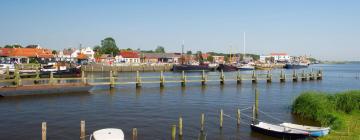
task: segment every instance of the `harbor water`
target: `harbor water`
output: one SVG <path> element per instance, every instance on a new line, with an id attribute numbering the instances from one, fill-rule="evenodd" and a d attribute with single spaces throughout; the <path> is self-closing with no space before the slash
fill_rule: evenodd
<path id="1" fill-rule="evenodd" d="M 219 82 L 207 82 L 205 87 L 198 83 L 187 83 L 185 87 L 181 87 L 179 83 L 166 83 L 164 88 L 160 88 L 158 84 L 143 84 L 141 88 L 136 89 L 134 84 L 128 85 L 117 85 L 115 89 L 109 90 L 109 86 L 94 86 L 89 93 L 81 93 L 61 95 L 32 96 L 22 97 L 0 98 L 0 139 L 29 140 L 37 140 L 41 138 L 41 122 L 46 121 L 48 140 L 75 140 L 80 138 L 80 120 L 86 120 L 86 135 L 96 130 L 104 128 L 120 128 L 124 131 L 126 139 L 131 139 L 131 128 L 138 128 L 138 140 L 168 140 L 171 136 L 171 125 L 178 124 L 179 115 L 183 118 L 183 140 L 198 139 L 200 132 L 200 114 L 205 112 L 205 131 L 207 140 L 227 140 L 232 139 L 236 140 L 259 139 L 278 139 L 250 131 L 249 123 L 252 121 L 246 115 L 251 116 L 251 110 L 247 108 L 254 104 L 255 88 L 259 90 L 259 109 L 265 113 L 259 113 L 259 119 L 265 121 L 273 123 L 290 122 L 314 125 L 319 125 L 309 120 L 302 120 L 291 114 L 291 105 L 294 100 L 301 92 L 310 90 L 335 92 L 360 88 L 360 64 L 346 64 L 328 65 L 323 64 L 311 66 L 308 71 L 312 68 L 323 70 L 323 80 L 318 80 L 294 83 L 290 80 L 281 84 L 276 77 L 270 85 L 263 81 L 259 81 L 256 85 L 247 80 L 238 85 L 236 81 L 228 82 L 221 86 Z M 124 80 L 134 81 L 136 73 L 119 73 L 118 76 Z M 241 114 L 241 123 L 239 129 L 236 125 L 236 111 L 238 109 L 245 109 Z M 223 128 L 219 130 L 219 113 L 221 108 L 228 117 L 224 116 Z M 87 77 L 104 77 L 107 73 L 89 73 Z M 159 76 L 159 72 L 149 72 L 140 74 L 144 76 Z M 235 78 L 236 72 L 225 73 L 225 78 Z M 181 75 L 181 73 L 166 72 L 165 76 Z M 218 72 L 210 72 L 209 75 L 218 75 Z M 200 73 L 189 73 L 189 75 L 200 75 Z M 275 73 L 280 71 L 274 69 Z M 288 71 L 289 75 L 293 71 Z"/>

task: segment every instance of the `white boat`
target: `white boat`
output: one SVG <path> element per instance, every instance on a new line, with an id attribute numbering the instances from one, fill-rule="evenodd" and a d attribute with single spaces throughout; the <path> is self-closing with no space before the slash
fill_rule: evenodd
<path id="1" fill-rule="evenodd" d="M 90 140 L 124 140 L 124 134 L 122 130 L 121 129 L 113 128 L 105 128 L 107 129 L 102 129 L 92 132 L 94 133 L 90 136 Z"/>
<path id="2" fill-rule="evenodd" d="M 5 74 L 7 68 L 9 68 L 9 71 L 13 72 L 15 70 L 15 66 L 16 65 L 12 64 L 2 63 L 4 64 L 0 64 L 0 74 Z"/>
<path id="3" fill-rule="evenodd" d="M 309 137 L 309 133 L 306 131 L 294 129 L 282 126 L 263 122 L 259 122 L 258 124 L 251 124 L 251 129 L 260 133 L 271 136 L 279 137 L 287 139 L 294 139 L 305 138 Z"/>
<path id="4" fill-rule="evenodd" d="M 329 133 L 330 129 L 329 127 L 318 127 L 302 125 L 290 123 L 284 123 L 280 124 L 280 125 L 285 127 L 294 129 L 301 130 L 309 132 L 311 136 L 318 137 L 327 135 Z"/>

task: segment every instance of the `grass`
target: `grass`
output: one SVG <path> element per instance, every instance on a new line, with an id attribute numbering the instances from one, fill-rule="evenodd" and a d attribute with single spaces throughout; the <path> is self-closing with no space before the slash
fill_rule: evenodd
<path id="1" fill-rule="evenodd" d="M 332 94 L 323 92 L 306 92 L 302 93 L 299 97 L 297 97 L 292 106 L 292 112 L 299 115 L 303 118 L 308 118 L 320 122 L 324 126 L 330 126 L 333 130 L 330 135 L 329 135 L 320 139 L 353 139 L 360 140 L 360 90 L 356 90 L 352 91 L 348 91 L 339 93 Z"/>

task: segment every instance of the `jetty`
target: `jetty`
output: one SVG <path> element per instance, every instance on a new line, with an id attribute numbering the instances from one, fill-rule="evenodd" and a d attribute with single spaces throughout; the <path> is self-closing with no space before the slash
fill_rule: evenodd
<path id="1" fill-rule="evenodd" d="M 164 75 L 164 71 L 160 71 L 158 76 L 142 76 L 140 72 L 133 73 L 133 76 L 121 77 L 117 71 L 110 70 L 108 76 L 100 77 L 89 76 L 85 70 L 81 70 L 81 77 L 56 78 L 51 72 L 49 78 L 41 78 L 38 71 L 34 78 L 21 78 L 29 74 L 20 74 L 18 70 L 16 70 L 12 76 L 7 72 L 4 79 L 0 80 L 0 84 L 5 86 L 0 88 L 1 89 L 0 96 L 22 95 L 26 94 L 10 94 L 5 91 L 23 91 L 29 93 L 27 90 L 32 89 L 32 91 L 35 89 L 40 90 L 55 87 L 53 88 L 60 87 L 83 87 L 83 90 L 89 89 L 94 86 L 104 85 L 114 89 L 118 85 L 133 85 L 137 88 L 139 88 L 144 84 L 159 84 L 160 87 L 164 87 L 166 83 L 178 83 L 182 86 L 186 86 L 187 83 L 201 83 L 203 86 L 210 82 L 219 82 L 221 85 L 227 82 L 236 82 L 237 84 L 241 84 L 245 81 L 251 81 L 251 83 L 256 84 L 260 81 L 266 81 L 267 83 L 271 83 L 276 80 L 282 83 L 289 81 L 297 82 L 298 80 L 304 81 L 321 80 L 323 75 L 321 70 L 306 72 L 304 70 L 301 72 L 294 71 L 291 73 L 285 73 L 282 69 L 280 74 L 273 75 L 269 70 L 266 74 L 258 74 L 257 71 L 252 71 L 252 74 L 241 74 L 240 71 L 229 76 L 222 71 L 218 73 L 206 73 L 204 70 L 197 75 L 185 73 L 183 70 L 181 74 L 173 75 Z"/>

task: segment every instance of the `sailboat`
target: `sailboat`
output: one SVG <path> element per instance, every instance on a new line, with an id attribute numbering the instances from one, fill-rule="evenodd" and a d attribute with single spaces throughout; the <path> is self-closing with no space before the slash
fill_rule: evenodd
<path id="1" fill-rule="evenodd" d="M 238 65 L 238 69 L 243 70 L 253 70 L 256 68 L 250 64 L 250 63 L 245 61 L 246 55 L 246 51 L 245 50 L 246 46 L 245 37 L 245 31 L 244 33 L 244 45 L 243 50 L 244 54 L 243 58 L 244 64 L 242 64 Z"/>
<path id="2" fill-rule="evenodd" d="M 232 54 L 230 50 L 230 60 L 228 64 L 222 63 L 224 64 L 219 64 L 218 68 L 217 69 L 218 71 L 229 72 L 233 71 L 237 71 L 238 69 L 236 66 L 232 65 L 231 61 L 232 59 Z M 230 44 L 230 48 L 231 50 L 231 46 Z"/>

